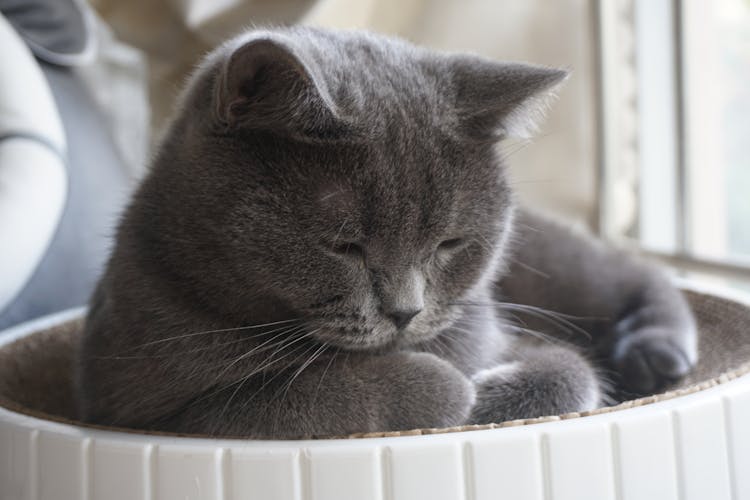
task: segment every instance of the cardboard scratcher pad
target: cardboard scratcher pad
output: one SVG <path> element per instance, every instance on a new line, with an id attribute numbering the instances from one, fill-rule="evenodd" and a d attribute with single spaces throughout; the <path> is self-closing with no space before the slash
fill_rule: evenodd
<path id="1" fill-rule="evenodd" d="M 709 388 L 750 372 L 750 307 L 709 294 L 686 291 L 685 293 L 698 320 L 700 335 L 699 347 L 700 355 L 699 363 L 689 376 L 666 392 L 587 412 L 484 425 L 437 429 L 418 429 L 413 431 L 360 434 L 348 437 L 384 437 L 452 432 L 524 425 L 609 412 L 658 402 Z M 73 351 L 80 332 L 81 320 L 73 320 L 20 339 L 0 349 L 0 405 L 16 412 L 40 418 L 77 425 L 92 427 L 75 420 L 75 397 L 72 385 Z"/>

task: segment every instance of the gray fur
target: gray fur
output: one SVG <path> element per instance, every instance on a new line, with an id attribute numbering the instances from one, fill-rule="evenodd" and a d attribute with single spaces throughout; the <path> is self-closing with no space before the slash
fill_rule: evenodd
<path id="1" fill-rule="evenodd" d="M 627 375 L 618 385 L 636 391 L 652 391 L 685 374 L 695 361 L 695 326 L 684 300 L 659 272 L 633 258 L 516 207 L 496 145 L 502 138 L 530 131 L 553 88 L 566 77 L 563 71 L 528 65 L 499 63 L 474 56 L 430 52 L 397 40 L 364 33 L 295 28 L 252 32 L 230 41 L 210 55 L 189 82 L 179 109 L 148 174 L 122 219 L 112 257 L 92 300 L 80 353 L 79 381 L 82 418 L 95 423 L 174 431 L 264 437 L 297 437 L 479 423 L 589 409 L 602 403 L 602 367 Z M 529 343 L 540 331 L 548 342 Z"/>

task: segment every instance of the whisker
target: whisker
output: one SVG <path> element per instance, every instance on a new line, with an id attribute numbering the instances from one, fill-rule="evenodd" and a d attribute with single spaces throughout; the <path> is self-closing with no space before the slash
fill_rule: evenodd
<path id="1" fill-rule="evenodd" d="M 330 357 L 330 359 L 325 369 L 324 370 L 318 383 L 312 400 L 312 404 L 315 405 L 319 391 L 322 385 L 324 378 L 331 366 L 333 362 L 339 354 L 340 348 L 336 347 L 334 353 Z"/>
<path id="2" fill-rule="evenodd" d="M 286 385 L 285 395 L 286 394 L 294 381 L 298 378 L 303 371 L 311 364 L 329 347 L 325 344 L 321 344 L 320 346 L 311 356 L 306 362 L 302 364 L 294 374 Z"/>
<path id="3" fill-rule="evenodd" d="M 278 394 L 283 391 L 277 409 L 277 416 L 275 419 L 275 424 L 276 426 L 279 420 L 278 415 L 282 408 L 282 404 L 286 398 L 293 383 L 307 367 L 311 365 L 327 348 L 327 344 L 321 344 L 319 348 L 308 358 L 308 360 L 299 367 L 290 379 L 272 398 L 269 402 L 276 400 L 278 398 Z M 310 352 L 309 350 L 304 353 Z"/>
<path id="4" fill-rule="evenodd" d="M 516 347 L 513 342 L 511 342 L 504 346 L 506 350 L 518 358 L 521 354 L 521 350 Z M 460 331 L 469 335 L 470 335 L 476 332 L 463 328 L 458 327 L 454 327 L 455 330 Z M 454 337 L 454 341 L 459 339 Z M 471 347 L 470 343 L 468 347 Z M 462 341 L 463 343 L 463 338 Z"/>
<path id="5" fill-rule="evenodd" d="M 213 382 L 209 386 L 213 385 L 221 379 L 231 368 L 242 360 L 269 350 L 274 349 L 274 352 L 265 359 L 270 360 L 279 352 L 285 349 L 302 338 L 307 337 L 307 334 L 297 336 L 304 326 L 298 326 L 291 330 L 284 331 L 260 345 L 255 347 L 233 359 L 224 359 L 218 362 L 208 365 L 202 362 L 200 371 L 196 371 L 194 377 L 203 377 L 205 374 L 205 369 L 215 367 L 224 366 L 223 370 L 215 377 Z M 281 340 L 274 342 L 272 341 L 281 336 L 285 336 Z"/>
<path id="6" fill-rule="evenodd" d="M 180 351 L 174 351 L 164 354 L 152 354 L 125 356 L 119 355 L 94 357 L 93 359 L 113 359 L 117 360 L 126 359 L 166 359 L 176 357 L 182 355 L 194 353 L 250 341 L 255 340 L 258 335 L 253 335 L 225 342 L 213 343 L 209 345 Z M 272 340 L 284 334 L 290 334 L 304 327 L 302 324 L 290 327 L 286 326 L 263 332 L 263 335 L 268 335 L 279 332 L 282 332 L 271 339 Z M 134 347 L 122 352 L 126 352 L 135 349 Z"/>
<path id="7" fill-rule="evenodd" d="M 281 360 L 287 357 L 298 350 L 300 348 L 305 346 L 301 345 L 277 360 L 264 364 L 262 367 L 258 368 L 249 374 L 245 376 L 239 381 L 237 381 L 215 392 L 216 393 L 221 392 L 235 384 L 239 384 L 232 393 L 225 404 L 216 422 L 221 422 L 225 413 L 233 400 L 240 391 L 246 382 L 254 375 Z M 245 409 L 245 404 L 243 404 L 241 409 Z"/>
<path id="8" fill-rule="evenodd" d="M 239 327 L 228 328 L 209 330 L 180 335 L 145 343 L 133 347 L 133 349 L 154 345 L 176 340 L 202 335 L 235 331 L 264 328 L 270 326 L 295 322 L 301 320 L 301 318 L 296 318 L 292 319 L 284 320 L 262 324 Z"/>
<path id="9" fill-rule="evenodd" d="M 534 141 L 528 140 L 520 140 L 514 143 L 511 143 L 500 151 L 501 161 L 506 161 L 513 155 L 524 149 Z"/>
<path id="10" fill-rule="evenodd" d="M 550 279 L 551 277 L 550 275 L 536 268 L 524 263 L 517 259 L 511 259 L 515 264 L 530 272 L 539 276 L 545 279 Z"/>
<path id="11" fill-rule="evenodd" d="M 433 337 L 432 341 L 434 345 L 439 351 L 441 357 L 448 360 L 449 356 L 447 354 L 450 350 L 445 342 L 445 339 L 441 338 L 438 336 L 434 338 Z"/>
<path id="12" fill-rule="evenodd" d="M 276 335 L 274 338 L 270 339 L 259 346 L 244 353 L 236 358 L 219 373 L 216 378 L 217 381 L 229 370 L 238 363 L 244 359 L 246 359 L 250 356 L 257 353 L 259 349 L 263 347 L 278 337 L 287 334 L 283 332 Z M 307 333 L 294 337 L 286 343 L 286 339 L 268 348 L 270 349 L 276 346 L 276 348 L 269 358 L 273 358 L 277 353 L 288 348 L 311 335 L 311 333 Z"/>
<path id="13" fill-rule="evenodd" d="M 505 326 L 512 330 L 526 334 L 552 345 L 560 345 L 564 343 L 564 341 L 555 338 L 542 332 L 528 328 L 525 328 L 509 324 L 505 325 Z"/>
<path id="14" fill-rule="evenodd" d="M 518 304 L 499 301 L 488 303 L 466 301 L 460 302 L 451 302 L 447 305 L 460 305 L 470 307 L 491 307 L 503 310 L 510 310 L 525 313 L 554 325 L 568 333 L 572 331 L 580 334 L 591 340 L 592 338 L 589 332 L 569 320 L 604 320 L 604 318 L 585 317 L 575 316 L 548 310 L 539 307 L 523 304 Z"/>
<path id="15" fill-rule="evenodd" d="M 286 358 L 297 351 L 299 348 L 304 347 L 303 343 L 291 351 L 278 358 L 269 357 L 264 363 L 254 369 L 249 373 L 244 375 L 239 379 L 222 386 L 204 395 L 196 400 L 193 404 L 213 396 L 237 384 L 243 384 L 253 376 L 263 371 Z M 295 339 L 295 342 L 286 344 L 282 349 L 277 351 L 279 353 L 289 348 L 294 343 L 300 339 L 313 334 L 317 331 L 315 330 Z M 218 377 L 214 382 L 218 382 Z"/>
<path id="16" fill-rule="evenodd" d="M 444 302 L 444 304 L 449 305 L 488 307 L 510 307 L 536 310 L 543 313 L 552 314 L 561 318 L 564 318 L 572 320 L 598 320 L 603 321 L 608 319 L 606 317 L 594 316 L 579 316 L 546 309 L 539 307 L 526 304 L 497 301 L 484 302 L 472 301 L 456 301 L 452 302 Z"/>
<path id="17" fill-rule="evenodd" d="M 333 239 L 331 246 L 332 251 L 335 247 L 337 242 L 344 228 L 352 216 L 350 213 L 344 220 L 338 229 L 338 230 Z"/>
<path id="18" fill-rule="evenodd" d="M 540 308 L 529 306 L 511 305 L 503 304 L 500 307 L 527 313 L 542 320 L 546 320 L 552 324 L 557 326 L 564 331 L 568 332 L 572 331 L 581 334 L 589 340 L 593 340 L 591 334 L 579 326 L 565 318 L 565 315 L 560 314 Z"/>
<path id="19" fill-rule="evenodd" d="M 512 314 L 512 318 L 523 326 L 507 321 L 507 319 L 499 319 L 499 325 L 502 330 L 510 330 L 528 334 L 528 335 L 552 344 L 559 345 L 565 341 L 556 338 L 540 331 L 528 328 L 526 324 L 521 319 Z M 480 321 L 474 321 L 471 317 L 467 317 L 460 320 L 465 324 L 470 324 L 474 323 L 480 325 L 483 323 Z M 455 325 L 450 328 L 469 334 L 474 333 Z M 549 318 L 543 317 L 539 318 L 549 320 Z M 559 327 L 556 323 L 552 323 Z"/>
<path id="20" fill-rule="evenodd" d="M 246 400 L 243 403 L 239 410 L 239 411 L 243 411 L 251 401 L 263 391 L 266 387 L 280 376 L 285 373 L 285 370 L 290 367 L 299 359 L 309 352 L 314 346 L 307 346 L 309 347 L 297 356 L 282 369 L 280 370 L 269 379 L 264 381 L 260 388 L 255 392 Z M 292 352 L 296 352 L 300 347 L 304 347 L 304 345 L 296 347 Z M 311 333 L 316 333 L 320 329 L 316 329 Z M 266 404 L 266 408 L 273 399 L 273 398 Z"/>
<path id="21" fill-rule="evenodd" d="M 493 252 L 493 248 L 489 241 L 482 234 L 478 233 L 476 234 L 485 242 L 483 242 L 476 238 L 472 238 L 472 241 L 476 242 L 478 244 L 482 247 L 487 251 L 491 253 Z"/>

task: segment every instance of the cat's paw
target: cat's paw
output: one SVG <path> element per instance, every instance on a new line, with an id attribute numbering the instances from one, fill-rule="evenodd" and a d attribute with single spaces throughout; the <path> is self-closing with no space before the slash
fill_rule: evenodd
<path id="1" fill-rule="evenodd" d="M 373 411 L 383 412 L 381 429 L 402 430 L 419 428 L 450 427 L 465 424 L 476 399 L 475 385 L 461 372 L 450 363 L 432 354 L 416 352 L 399 352 L 383 356 L 376 356 L 364 359 L 359 368 L 363 379 L 370 379 L 367 385 L 376 388 L 385 384 L 387 388 L 384 404 Z"/>
<path id="2" fill-rule="evenodd" d="M 473 379 L 477 387 L 477 402 L 472 412 L 470 421 L 477 424 L 496 423 L 511 420 L 540 417 L 592 410 L 601 404 L 601 391 L 597 377 L 591 365 L 574 350 L 563 347 L 545 346 L 526 353 L 518 360 L 477 373 Z"/>
<path id="3" fill-rule="evenodd" d="M 646 328 L 622 337 L 615 345 L 612 356 L 613 362 L 621 378 L 621 383 L 625 389 L 641 394 L 649 394 L 663 389 L 669 385 L 676 382 L 688 374 L 696 362 L 697 356 L 695 350 L 662 328 Z"/>
<path id="4" fill-rule="evenodd" d="M 449 427 L 463 425 L 466 421 L 476 400 L 476 393 L 474 384 L 461 372 L 450 363 L 431 354 L 423 353 L 413 353 L 408 356 L 415 370 L 414 376 L 427 383 L 413 392 L 413 417 L 422 422 L 418 427 Z M 412 379 L 411 386 L 415 385 Z"/>

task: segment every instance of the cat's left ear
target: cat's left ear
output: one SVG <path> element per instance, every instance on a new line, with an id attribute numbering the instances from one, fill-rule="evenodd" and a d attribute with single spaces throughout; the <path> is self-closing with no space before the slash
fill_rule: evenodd
<path id="1" fill-rule="evenodd" d="M 480 140 L 498 140 L 510 137 L 526 138 L 532 135 L 544 115 L 549 102 L 556 90 L 569 75 L 566 70 L 519 63 L 501 63 L 474 56 L 457 56 L 451 62 L 451 67 L 455 92 L 455 103 L 461 131 L 469 137 Z"/>
<path id="2" fill-rule="evenodd" d="M 334 137 L 345 129 L 345 122 L 337 117 L 336 108 L 326 88 L 324 79 L 313 59 L 302 50 L 294 46 L 293 41 L 276 34 L 269 33 L 257 35 L 233 48 L 221 67 L 216 83 L 215 107 L 217 119 L 225 127 L 273 131 L 301 138 L 316 139 Z"/>

